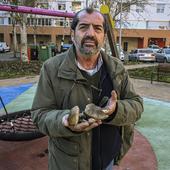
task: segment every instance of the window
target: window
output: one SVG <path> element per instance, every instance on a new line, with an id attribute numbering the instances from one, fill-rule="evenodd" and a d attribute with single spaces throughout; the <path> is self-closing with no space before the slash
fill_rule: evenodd
<path id="1" fill-rule="evenodd" d="M 164 13 L 165 5 L 166 4 L 157 4 L 157 13 Z"/>
<path id="2" fill-rule="evenodd" d="M 42 20 L 40 19 L 42 18 L 38 18 L 38 25 L 41 25 Z"/>
<path id="3" fill-rule="evenodd" d="M 4 18 L 0 18 L 0 25 L 4 25 Z"/>
<path id="4" fill-rule="evenodd" d="M 58 6 L 58 10 L 66 10 L 66 4 L 62 3 L 59 3 Z"/>
<path id="5" fill-rule="evenodd" d="M 136 12 L 138 13 L 142 13 L 144 10 L 144 5 L 140 4 L 141 5 L 136 5 Z"/>
<path id="6" fill-rule="evenodd" d="M 27 24 L 30 25 L 30 20 L 32 19 L 28 18 L 27 19 Z"/>
<path id="7" fill-rule="evenodd" d="M 8 23 L 11 24 L 12 24 L 12 22 L 11 18 L 8 18 Z"/>
<path id="8" fill-rule="evenodd" d="M 43 27 L 45 25 L 45 21 L 44 20 L 46 19 L 42 18 L 42 25 Z"/>
<path id="9" fill-rule="evenodd" d="M 76 12 L 77 11 L 81 9 L 81 2 L 72 2 L 72 11 Z"/>

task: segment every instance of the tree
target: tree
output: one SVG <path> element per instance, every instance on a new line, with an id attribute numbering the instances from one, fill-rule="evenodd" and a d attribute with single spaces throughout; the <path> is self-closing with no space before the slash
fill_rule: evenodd
<path id="1" fill-rule="evenodd" d="M 17 35 L 16 31 L 17 17 L 17 13 L 11 12 L 10 11 L 10 15 L 12 26 L 12 33 L 13 43 L 14 53 L 14 57 L 16 57 L 16 54 L 18 50 Z"/>
<path id="2" fill-rule="evenodd" d="M 122 12 L 125 13 L 130 11 L 130 7 L 133 5 L 137 5 L 142 7 L 143 5 L 148 3 L 148 0 L 99 0 L 100 5 L 101 4 L 105 4 L 109 6 L 111 15 L 112 15 L 112 17 L 114 20 L 117 19 L 117 18 L 119 15 L 121 11 L 121 4 L 122 6 Z"/>
<path id="3" fill-rule="evenodd" d="M 21 60 L 25 62 L 26 61 L 28 61 L 27 46 L 27 26 L 26 28 L 27 22 L 27 18 L 28 14 L 22 13 L 15 13 L 15 16 L 13 13 L 12 17 L 13 23 L 16 23 L 13 26 L 13 34 L 15 30 L 14 26 L 15 28 L 15 26 L 17 22 L 20 26 L 21 48 L 20 53 L 21 51 Z M 10 0 L 10 4 L 14 5 L 18 5 L 34 7 L 36 4 L 37 0 Z M 15 37 L 14 43 L 17 43 Z M 14 49 L 16 48 L 16 44 L 14 44 Z"/>
<path id="4" fill-rule="evenodd" d="M 127 16 L 130 11 L 131 13 L 131 6 L 136 5 L 142 7 L 140 8 L 144 8 L 144 6 L 146 3 L 147 5 L 149 0 L 101 0 L 97 1 L 98 0 L 94 1 L 93 0 L 93 4 L 98 3 L 101 5 L 107 5 L 109 7 L 111 18 L 112 16 L 113 21 L 117 21 L 119 26 L 119 54 L 121 51 L 121 45 L 122 45 L 121 41 L 122 23 L 125 24 L 127 24 Z M 108 43 L 106 43 L 106 51 L 109 51 Z M 115 49 L 117 49 L 116 47 Z"/>

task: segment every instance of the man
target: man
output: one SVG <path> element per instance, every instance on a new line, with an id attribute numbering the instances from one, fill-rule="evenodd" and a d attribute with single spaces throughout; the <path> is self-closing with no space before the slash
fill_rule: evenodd
<path id="1" fill-rule="evenodd" d="M 130 81 L 127 72 L 120 61 L 116 58 L 107 56 L 101 49 L 104 43 L 106 34 L 106 24 L 105 19 L 101 13 L 90 8 L 79 11 L 75 16 L 71 25 L 72 30 L 71 34 L 73 45 L 68 51 L 46 61 L 43 65 L 37 89 L 32 108 L 32 115 L 33 121 L 41 132 L 49 136 L 49 170 L 112 170 L 113 166 L 123 157 L 131 145 L 133 137 L 133 128 L 134 124 L 140 117 L 143 110 L 143 105 L 141 97 L 136 94 Z M 105 113 L 109 117 L 103 120 L 88 118 L 74 125 L 70 125 L 68 118 L 72 108 L 78 106 L 82 114 L 89 103 L 93 103 L 103 109 L 108 109 Z"/>

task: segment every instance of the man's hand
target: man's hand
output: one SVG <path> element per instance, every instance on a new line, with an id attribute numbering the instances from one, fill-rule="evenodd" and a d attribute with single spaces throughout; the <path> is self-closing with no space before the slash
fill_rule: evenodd
<path id="1" fill-rule="evenodd" d="M 89 118 L 89 119 L 77 124 L 73 126 L 69 125 L 68 118 L 69 115 L 65 115 L 62 120 L 62 122 L 64 126 L 69 128 L 73 131 L 78 132 L 88 131 L 92 129 L 93 128 L 94 128 L 98 126 L 102 123 L 101 120 L 96 120 L 92 118 Z"/>
<path id="2" fill-rule="evenodd" d="M 105 114 L 110 115 L 114 112 L 115 112 L 116 108 L 117 100 L 117 95 L 115 90 L 114 89 L 111 93 L 111 96 L 108 101 L 105 107 L 103 108 L 102 109 Z"/>

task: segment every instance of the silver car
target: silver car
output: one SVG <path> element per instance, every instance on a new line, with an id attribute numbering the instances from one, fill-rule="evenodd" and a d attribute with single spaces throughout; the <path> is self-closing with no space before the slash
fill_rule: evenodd
<path id="1" fill-rule="evenodd" d="M 156 53 L 155 52 L 156 61 L 159 62 L 170 62 L 170 48 L 164 48 L 160 50 Z"/>
<path id="2" fill-rule="evenodd" d="M 153 50 L 152 49 L 144 48 L 139 48 L 141 49 L 136 49 L 130 53 L 128 57 L 129 61 L 149 61 L 154 62 L 155 60 L 155 55 Z"/>
<path id="3" fill-rule="evenodd" d="M 150 46 L 148 48 L 152 49 L 154 52 L 155 53 L 160 50 L 160 47 L 157 45 L 152 44 L 154 45 L 148 45 Z"/>
<path id="4" fill-rule="evenodd" d="M 10 51 L 10 47 L 8 46 L 6 42 L 0 42 L 0 52 L 9 52 Z"/>

